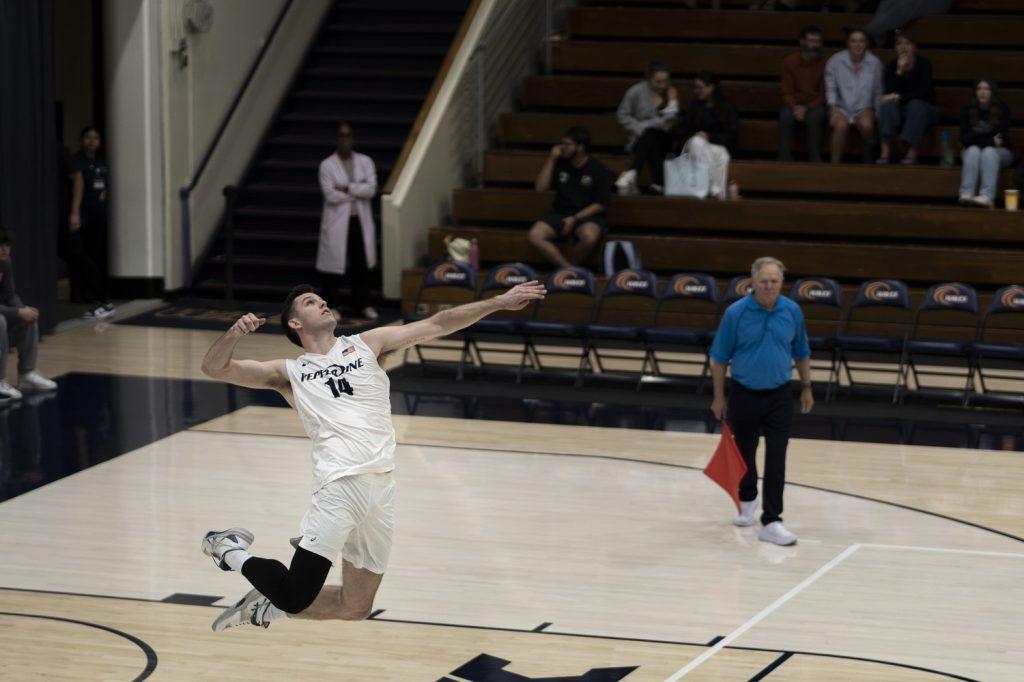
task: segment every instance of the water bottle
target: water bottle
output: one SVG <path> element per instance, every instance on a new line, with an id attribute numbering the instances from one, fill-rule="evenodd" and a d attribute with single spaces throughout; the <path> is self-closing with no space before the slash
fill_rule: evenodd
<path id="1" fill-rule="evenodd" d="M 941 155 L 940 166 L 944 168 L 952 168 L 955 164 L 955 158 L 954 153 L 948 132 L 941 132 Z"/>

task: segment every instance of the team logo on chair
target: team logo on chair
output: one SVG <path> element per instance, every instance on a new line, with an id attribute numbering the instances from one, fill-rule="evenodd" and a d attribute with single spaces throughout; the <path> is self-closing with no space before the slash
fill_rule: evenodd
<path id="1" fill-rule="evenodd" d="M 1002 294 L 1000 298 L 1000 304 L 1006 308 L 1019 310 L 1024 308 L 1024 287 L 1015 286 L 1013 287 L 1008 287 Z"/>
<path id="2" fill-rule="evenodd" d="M 752 282 L 751 278 L 743 278 L 736 282 L 734 290 L 738 296 L 746 296 L 752 292 Z"/>
<path id="3" fill-rule="evenodd" d="M 673 284 L 673 288 L 674 292 L 682 296 L 702 296 L 707 294 L 708 290 L 708 286 L 700 281 L 695 277 L 687 275 L 677 278 Z"/>
<path id="4" fill-rule="evenodd" d="M 495 275 L 495 281 L 499 284 L 511 287 L 528 281 L 528 277 L 517 268 L 511 267 L 502 267 Z"/>
<path id="5" fill-rule="evenodd" d="M 616 287 L 623 290 L 635 290 L 633 291 L 646 290 L 649 286 L 649 282 L 638 273 L 632 270 L 628 270 L 620 273 L 616 276 L 614 282 Z"/>
<path id="6" fill-rule="evenodd" d="M 963 304 L 968 302 L 969 297 L 959 285 L 952 284 L 941 286 L 936 288 L 932 296 L 934 302 L 939 305 L 946 306 Z"/>
<path id="7" fill-rule="evenodd" d="M 558 290 L 569 291 L 584 289 L 587 285 L 587 280 L 579 275 L 576 271 L 569 269 L 564 269 L 555 273 L 552 281 L 554 288 Z"/>
<path id="8" fill-rule="evenodd" d="M 823 283 L 815 280 L 808 280 L 800 284 L 797 290 L 797 295 L 800 300 L 811 301 L 820 301 L 831 300 L 834 295 L 834 291 Z"/>
<path id="9" fill-rule="evenodd" d="M 452 263 L 443 263 L 435 267 L 432 276 L 434 280 L 446 282 L 464 282 L 467 276 L 466 272 L 462 270 L 456 265 Z"/>
<path id="10" fill-rule="evenodd" d="M 869 283 L 865 288 L 864 293 L 865 298 L 877 302 L 891 302 L 899 299 L 900 295 L 900 291 L 885 281 L 880 280 Z"/>

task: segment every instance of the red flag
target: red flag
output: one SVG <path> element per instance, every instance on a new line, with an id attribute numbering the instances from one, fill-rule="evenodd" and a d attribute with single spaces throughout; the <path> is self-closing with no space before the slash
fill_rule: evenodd
<path id="1" fill-rule="evenodd" d="M 747 467 L 727 422 L 723 421 L 721 438 L 714 454 L 704 470 L 704 474 L 726 491 L 734 501 L 738 511 L 740 510 L 739 487 L 740 482 L 747 471 Z"/>

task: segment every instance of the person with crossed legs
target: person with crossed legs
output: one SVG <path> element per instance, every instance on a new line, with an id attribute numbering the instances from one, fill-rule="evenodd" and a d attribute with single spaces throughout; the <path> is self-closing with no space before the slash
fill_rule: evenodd
<path id="1" fill-rule="evenodd" d="M 758 505 L 756 453 L 760 435 L 765 436 L 765 465 L 760 540 L 781 545 L 795 544 L 798 538 L 782 524 L 786 453 L 791 430 L 793 403 L 790 381 L 794 360 L 801 380 L 800 409 L 805 415 L 814 407 L 810 370 L 810 352 L 802 310 L 791 298 L 780 295 L 785 268 L 780 260 L 763 256 L 752 263 L 751 274 L 753 291 L 727 308 L 716 332 L 710 353 L 714 392 L 711 410 L 717 420 L 728 419 L 738 447 L 747 466 L 747 472 L 740 483 L 741 511 L 732 522 L 738 526 L 753 526 Z M 727 403 L 725 395 L 725 373 L 730 361 L 732 365 L 731 392 Z"/>
<path id="2" fill-rule="evenodd" d="M 604 215 L 610 201 L 610 175 L 605 166 L 589 155 L 590 137 L 588 131 L 580 126 L 567 129 L 559 144 L 553 147 L 535 182 L 535 190 L 542 193 L 555 188 L 555 198 L 552 211 L 545 214 L 531 227 L 528 236 L 530 243 L 550 262 L 562 268 L 581 264 L 589 257 L 607 230 Z M 577 240 L 570 259 L 566 259 L 555 243 L 571 237 Z"/>
<path id="3" fill-rule="evenodd" d="M 535 280 L 515 286 L 499 296 L 444 310 L 426 319 L 401 326 L 384 326 L 356 335 L 335 337 L 337 322 L 325 300 L 309 285 L 296 286 L 286 299 L 281 319 L 288 338 L 306 352 L 297 358 L 262 362 L 232 357 L 238 341 L 264 324 L 266 320 L 247 313 L 213 344 L 201 363 L 205 375 L 244 387 L 275 389 L 295 408 L 312 443 L 314 485 L 310 506 L 300 525 L 300 535 L 289 567 L 275 560 L 250 555 L 254 533 L 240 526 L 205 534 L 200 548 L 220 569 L 240 572 L 254 588 L 213 621 L 214 632 L 246 623 L 267 628 L 272 620 L 283 618 L 362 620 L 368 617 L 390 555 L 393 525 L 395 431 L 391 421 L 390 384 L 381 359 L 384 355 L 458 331 L 499 310 L 517 310 L 545 297 L 546 289 Z M 329 571 L 340 555 L 342 559 L 342 585 L 324 587 Z"/>

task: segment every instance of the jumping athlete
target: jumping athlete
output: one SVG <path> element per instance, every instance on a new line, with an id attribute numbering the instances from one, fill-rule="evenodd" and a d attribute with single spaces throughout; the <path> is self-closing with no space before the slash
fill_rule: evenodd
<path id="1" fill-rule="evenodd" d="M 306 352 L 296 359 L 281 359 L 265 362 L 232 359 L 237 341 L 266 322 L 250 313 L 243 316 L 208 350 L 201 367 L 207 376 L 245 387 L 276 389 L 296 410 L 311 441 L 314 482 L 311 504 L 301 523 L 290 568 L 277 561 L 248 554 L 255 536 L 243 527 L 206 533 L 201 548 L 220 569 L 239 571 L 254 588 L 213 622 L 215 632 L 246 623 L 265 627 L 278 618 L 363 620 L 369 615 L 389 558 L 393 527 L 395 433 L 391 419 L 390 384 L 381 362 L 382 355 L 456 332 L 499 310 L 518 310 L 545 296 L 544 286 L 535 281 L 518 285 L 499 296 L 444 310 L 424 320 L 398 326 L 383 326 L 358 335 L 335 337 L 336 320 L 326 302 L 308 284 L 295 287 L 285 300 L 281 321 L 289 339 Z M 342 560 L 342 585 L 324 587 L 328 572 L 340 553 Z"/>

